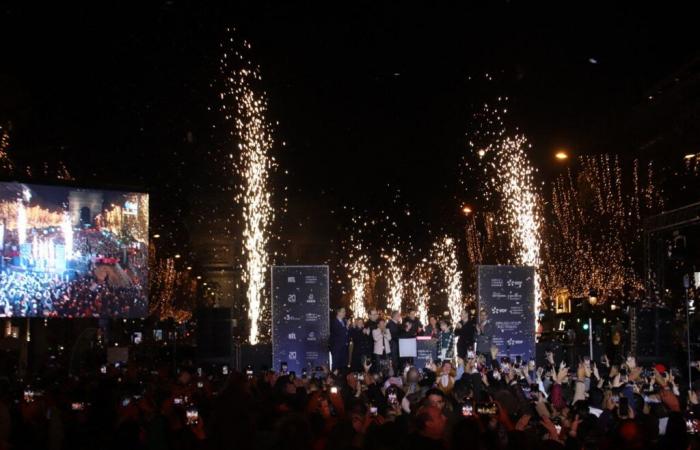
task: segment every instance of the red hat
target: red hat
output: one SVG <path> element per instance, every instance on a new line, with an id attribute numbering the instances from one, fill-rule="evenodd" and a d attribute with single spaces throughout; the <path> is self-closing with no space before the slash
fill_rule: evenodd
<path id="1" fill-rule="evenodd" d="M 657 372 L 661 374 L 665 373 L 667 369 L 666 368 L 663 364 L 656 364 L 654 367 Z"/>

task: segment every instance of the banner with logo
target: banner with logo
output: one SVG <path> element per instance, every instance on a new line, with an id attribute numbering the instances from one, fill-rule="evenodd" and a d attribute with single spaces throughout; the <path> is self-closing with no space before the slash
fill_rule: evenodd
<path id="1" fill-rule="evenodd" d="M 519 266 L 497 266 L 483 265 L 478 267 L 478 300 L 479 310 L 485 310 L 493 326 L 493 343 L 499 348 L 499 356 L 508 356 L 512 359 L 519 355 L 526 361 L 535 357 L 535 314 L 534 310 L 535 300 L 535 272 L 534 267 Z"/>
<path id="2" fill-rule="evenodd" d="M 329 354 L 328 346 L 329 332 L 329 266 L 273 266 L 271 279 L 272 305 L 272 335 L 273 369 L 280 370 L 281 364 L 286 362 L 289 371 L 295 371 L 297 376 L 301 376 L 302 368 L 312 369 L 323 364 L 328 364 Z"/>
<path id="3" fill-rule="evenodd" d="M 422 369 L 426 367 L 431 362 L 437 361 L 437 340 L 426 336 L 420 336 L 416 338 L 417 349 L 416 350 L 416 357 L 414 360 L 415 367 Z"/>

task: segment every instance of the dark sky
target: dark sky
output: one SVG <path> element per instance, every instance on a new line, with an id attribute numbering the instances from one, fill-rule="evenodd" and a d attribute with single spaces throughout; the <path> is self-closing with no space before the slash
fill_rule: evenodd
<path id="1" fill-rule="evenodd" d="M 210 127 L 220 121 L 217 87 L 219 48 L 226 26 L 235 26 L 253 45 L 252 55 L 261 66 L 270 100 L 271 119 L 279 122 L 275 138 L 288 144 L 279 155 L 290 191 L 290 222 L 306 221 L 333 226 L 328 210 L 347 204 L 375 210 L 388 203 L 397 188 L 424 220 L 437 224 L 456 211 L 457 167 L 465 151 L 470 118 L 479 105 L 500 95 L 509 95 L 512 113 L 507 121 L 527 134 L 533 143 L 533 158 L 546 177 L 553 149 L 563 145 L 579 153 L 610 151 L 606 146 L 615 122 L 643 101 L 646 90 L 697 55 L 696 15 L 680 9 L 644 9 L 638 4 L 621 9 L 585 2 L 580 8 L 532 7 L 532 2 L 491 2 L 489 9 L 378 6 L 379 2 L 351 2 L 347 9 L 305 5 L 275 5 L 256 2 L 225 6 L 193 1 L 152 1 L 126 5 L 119 1 L 78 8 L 61 2 L 50 9 L 15 1 L 0 7 L 0 122 L 12 122 L 12 155 L 22 163 L 62 160 L 84 183 L 143 186 L 152 192 L 156 227 L 183 213 L 178 205 L 209 170 L 207 152 L 224 148 L 221 130 Z M 485 82 L 485 73 L 493 75 L 495 81 Z"/>

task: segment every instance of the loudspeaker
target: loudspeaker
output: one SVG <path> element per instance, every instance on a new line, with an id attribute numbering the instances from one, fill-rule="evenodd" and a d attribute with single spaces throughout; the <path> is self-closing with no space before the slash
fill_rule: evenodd
<path id="1" fill-rule="evenodd" d="M 196 354 L 198 360 L 215 359 L 230 359 L 232 355 L 232 331 L 231 308 L 198 308 L 196 312 L 197 326 L 196 338 L 197 348 Z"/>

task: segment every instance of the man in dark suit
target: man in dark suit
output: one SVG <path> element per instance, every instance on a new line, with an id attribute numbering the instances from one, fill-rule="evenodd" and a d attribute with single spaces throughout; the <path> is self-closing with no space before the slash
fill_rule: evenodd
<path id="1" fill-rule="evenodd" d="M 423 329 L 423 325 L 418 318 L 416 309 L 412 308 L 408 311 L 408 316 L 404 319 L 404 323 L 408 322 L 411 326 L 410 330 L 414 337 L 422 333 Z"/>
<path id="2" fill-rule="evenodd" d="M 372 308 L 370 311 L 369 315 L 369 319 L 367 321 L 365 325 L 372 331 L 378 327 L 379 318 L 379 314 L 376 308 Z"/>
<path id="3" fill-rule="evenodd" d="M 492 360 L 491 351 L 491 347 L 493 340 L 493 336 L 495 331 L 495 327 L 489 318 L 486 310 L 482 309 L 479 316 L 480 320 L 477 326 L 478 335 L 477 340 L 477 352 L 485 355 L 487 363 L 490 365 Z"/>
<path id="4" fill-rule="evenodd" d="M 340 307 L 336 313 L 336 317 L 331 320 L 329 345 L 332 357 L 332 369 L 341 369 L 348 366 L 349 336 L 349 332 L 345 317 L 346 312 L 344 307 Z"/>
<path id="5" fill-rule="evenodd" d="M 387 323 L 386 327 L 390 332 L 392 337 L 391 342 L 391 356 L 392 366 L 395 374 L 399 369 L 399 342 L 398 338 L 401 333 L 402 329 L 401 322 L 401 315 L 399 311 L 391 311 L 390 319 Z"/>
<path id="6" fill-rule="evenodd" d="M 463 360 L 467 360 L 469 350 L 473 350 L 476 330 L 476 324 L 474 320 L 470 320 L 468 312 L 465 308 L 461 313 L 460 321 L 456 324 L 455 328 L 454 335 L 458 337 L 457 346 L 457 356 Z"/>

